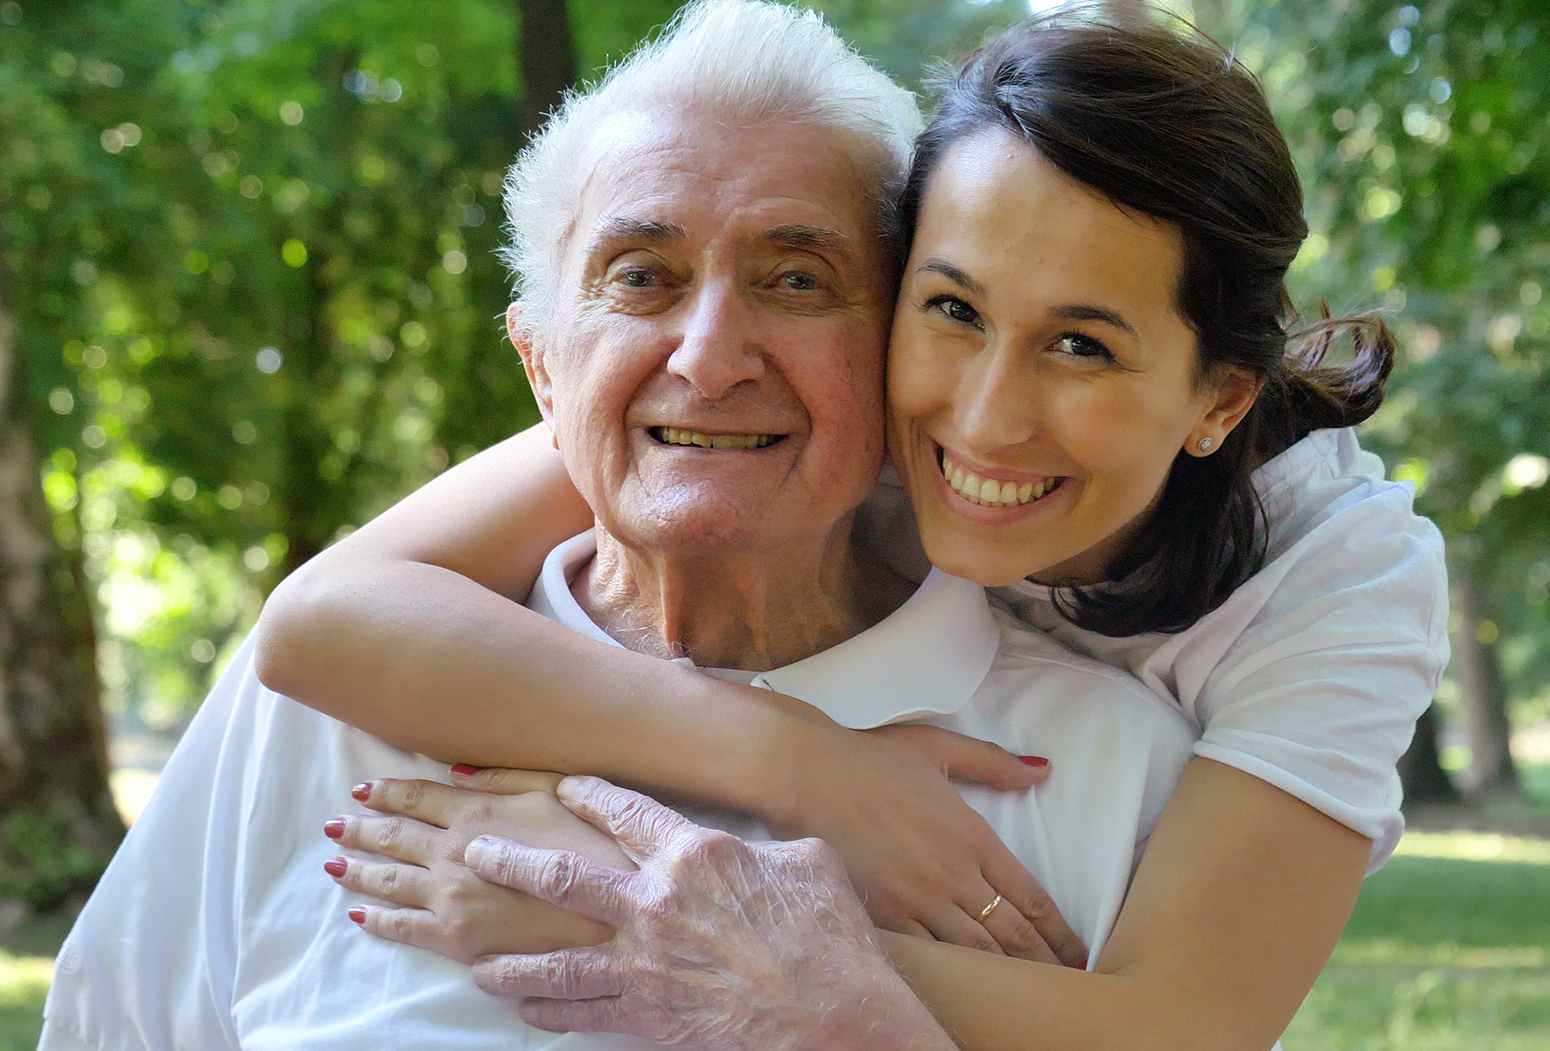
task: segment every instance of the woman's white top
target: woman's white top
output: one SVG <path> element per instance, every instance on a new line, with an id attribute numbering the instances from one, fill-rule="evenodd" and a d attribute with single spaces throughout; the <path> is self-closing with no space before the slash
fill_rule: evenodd
<path id="1" fill-rule="evenodd" d="M 1198 736 L 1194 753 L 1245 771 L 1289 793 L 1373 840 L 1369 873 L 1389 858 L 1404 828 L 1397 763 L 1411 739 L 1416 721 L 1432 701 L 1448 658 L 1446 573 L 1441 535 L 1433 524 L 1413 511 L 1413 486 L 1385 480 L 1381 459 L 1361 449 L 1351 429 L 1316 431 L 1259 469 L 1254 478 L 1270 520 L 1266 562 L 1223 605 L 1183 632 L 1112 638 L 1074 627 L 1055 610 L 1049 588 L 1028 582 L 996 590 L 995 597 L 1022 620 L 1076 650 L 1132 673 L 1156 692 L 1174 699 Z M 867 541 L 898 570 L 918 578 L 922 570 L 909 504 L 894 480 L 872 499 L 862 524 Z"/>

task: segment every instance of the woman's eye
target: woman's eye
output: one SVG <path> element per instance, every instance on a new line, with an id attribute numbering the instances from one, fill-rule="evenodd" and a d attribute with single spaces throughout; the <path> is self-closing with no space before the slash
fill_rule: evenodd
<path id="1" fill-rule="evenodd" d="M 1059 338 L 1056 345 L 1062 353 L 1084 358 L 1094 357 L 1112 360 L 1112 354 L 1102 342 L 1091 337 L 1076 333 L 1068 333 Z"/>
<path id="2" fill-rule="evenodd" d="M 935 309 L 951 320 L 962 324 L 974 326 L 978 325 L 980 321 L 980 316 L 976 310 L 964 301 L 954 296 L 944 296 L 933 297 L 926 305 L 928 310 Z"/>

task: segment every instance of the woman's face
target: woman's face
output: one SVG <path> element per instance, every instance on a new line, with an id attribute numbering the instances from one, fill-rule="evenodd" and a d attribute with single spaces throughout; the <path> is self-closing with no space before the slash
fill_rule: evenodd
<path id="1" fill-rule="evenodd" d="M 948 150 L 928 182 L 895 316 L 889 363 L 889 438 L 893 457 L 910 494 L 927 554 L 944 571 L 991 586 L 1029 577 L 1045 583 L 1095 583 L 1155 503 L 1176 454 L 1207 436 L 1219 444 L 1253 399 L 1253 384 L 1235 377 L 1227 385 L 1198 382 L 1195 333 L 1176 310 L 1175 293 L 1182 264 L 1182 238 L 1170 225 L 1124 210 L 1064 175 L 1025 142 L 999 129 L 963 139 Z"/>

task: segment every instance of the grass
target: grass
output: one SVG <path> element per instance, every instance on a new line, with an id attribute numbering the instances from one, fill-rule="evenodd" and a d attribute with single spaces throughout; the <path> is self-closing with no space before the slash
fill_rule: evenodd
<path id="1" fill-rule="evenodd" d="M 1288 1051 L 1550 1051 L 1550 841 L 1472 832 L 1410 832 L 1389 865 L 1368 880 L 1346 932 L 1331 961 L 1282 1041 Z M 0 1051 L 32 1051 L 36 1044 L 55 951 L 69 924 L 55 917 L 29 920 L 0 939 Z"/>
<path id="2" fill-rule="evenodd" d="M 1465 832 L 1408 834 L 1399 854 L 1367 882 L 1341 943 L 1282 1042 L 1289 1051 L 1550 1051 L 1550 841 Z"/>

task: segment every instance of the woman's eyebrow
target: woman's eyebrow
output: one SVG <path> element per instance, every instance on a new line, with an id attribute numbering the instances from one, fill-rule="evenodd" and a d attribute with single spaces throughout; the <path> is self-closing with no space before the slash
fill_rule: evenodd
<path id="1" fill-rule="evenodd" d="M 1088 304 L 1073 304 L 1052 308 L 1051 315 L 1068 320 L 1095 321 L 1110 325 L 1128 333 L 1132 338 L 1140 339 L 1135 330 L 1119 313 L 1110 309 Z"/>
<path id="2" fill-rule="evenodd" d="M 938 258 L 932 258 L 923 263 L 916 272 L 928 272 L 940 274 L 971 293 L 982 296 L 987 294 L 985 286 L 954 265 Z"/>

